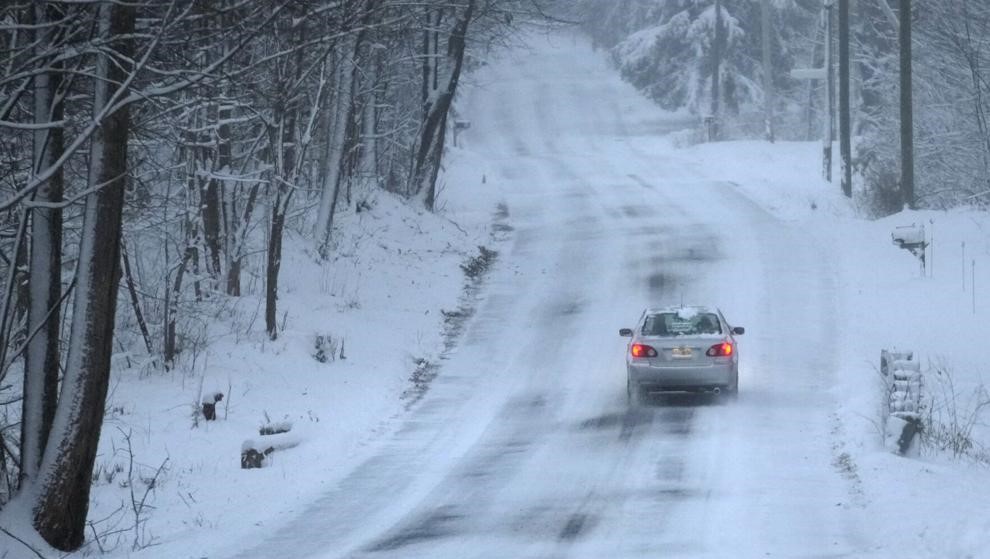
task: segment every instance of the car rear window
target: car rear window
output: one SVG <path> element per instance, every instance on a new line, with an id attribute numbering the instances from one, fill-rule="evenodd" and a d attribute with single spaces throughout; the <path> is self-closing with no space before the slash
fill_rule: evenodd
<path id="1" fill-rule="evenodd" d="M 666 312 L 649 315 L 646 318 L 642 330 L 642 334 L 648 336 L 683 336 L 704 335 L 708 334 L 717 335 L 723 333 L 717 315 L 704 312 L 692 314 L 693 313 Z"/>

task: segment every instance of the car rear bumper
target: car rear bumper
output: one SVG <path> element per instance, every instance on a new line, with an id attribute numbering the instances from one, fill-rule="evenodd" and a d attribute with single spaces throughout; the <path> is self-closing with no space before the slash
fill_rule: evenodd
<path id="1" fill-rule="evenodd" d="M 729 362 L 705 366 L 683 367 L 661 367 L 627 364 L 627 371 L 630 384 L 651 391 L 683 391 L 712 390 L 717 387 L 724 390 L 735 383 L 735 365 Z"/>

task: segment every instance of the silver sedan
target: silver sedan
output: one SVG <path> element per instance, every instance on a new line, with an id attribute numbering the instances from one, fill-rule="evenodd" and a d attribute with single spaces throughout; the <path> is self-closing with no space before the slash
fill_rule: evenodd
<path id="1" fill-rule="evenodd" d="M 744 327 L 730 327 L 720 310 L 697 306 L 681 306 L 677 307 L 646 308 L 634 329 L 622 328 L 619 335 L 630 338 L 626 353 L 627 375 L 627 391 L 630 404 L 637 405 L 649 392 L 703 392 L 735 396 L 738 392 L 738 347 L 734 336 L 744 334 Z"/>

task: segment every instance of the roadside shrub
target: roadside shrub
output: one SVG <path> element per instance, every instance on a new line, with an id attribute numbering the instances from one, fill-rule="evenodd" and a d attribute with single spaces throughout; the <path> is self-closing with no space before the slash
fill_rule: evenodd
<path id="1" fill-rule="evenodd" d="M 922 434 L 922 441 L 925 446 L 935 452 L 950 454 L 955 459 L 967 457 L 988 464 L 990 460 L 986 446 L 979 438 L 976 428 L 983 423 L 983 413 L 990 405 L 990 391 L 981 383 L 968 390 L 964 390 L 957 387 L 949 366 L 941 361 L 933 366 L 929 375 L 928 416 L 925 420 L 926 429 Z"/>

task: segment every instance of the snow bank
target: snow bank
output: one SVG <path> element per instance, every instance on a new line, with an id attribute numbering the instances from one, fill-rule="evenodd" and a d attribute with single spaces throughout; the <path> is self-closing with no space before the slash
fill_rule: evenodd
<path id="1" fill-rule="evenodd" d="M 925 376 L 925 397 L 943 405 L 933 413 L 946 421 L 952 413 L 971 414 L 980 399 L 978 391 L 990 378 L 990 371 L 980 333 L 990 313 L 990 217 L 984 212 L 963 208 L 950 211 L 906 211 L 874 222 L 859 216 L 851 201 L 842 196 L 838 182 L 829 183 L 820 178 L 821 144 L 817 142 L 783 142 L 743 141 L 703 144 L 679 150 L 677 156 L 694 161 L 699 174 L 741 192 L 774 216 L 793 222 L 812 244 L 829 249 L 839 282 L 835 287 L 841 319 L 834 326 L 840 346 L 838 384 L 832 387 L 841 426 L 836 444 L 850 454 L 861 480 L 868 510 L 882 521 L 880 538 L 889 553 L 915 557 L 986 557 L 990 544 L 984 504 L 990 500 L 990 465 L 925 446 L 919 459 L 900 458 L 885 446 L 880 426 L 883 391 L 879 373 L 880 349 L 912 350 Z M 892 231 L 919 231 L 923 224 L 928 243 L 926 275 L 922 276 L 918 258 L 890 242 Z M 990 437 L 986 415 L 973 416 L 973 453 L 985 453 Z"/>
<path id="2" fill-rule="evenodd" d="M 186 354 L 178 370 L 171 372 L 114 371 L 106 421 L 97 458 L 90 517 L 107 557 L 188 557 L 203 549 L 215 549 L 218 532 L 224 541 L 246 542 L 260 536 L 258 526 L 277 526 L 361 459 L 364 445 L 389 431 L 391 421 L 404 407 L 402 396 L 419 359 L 435 360 L 443 348 L 443 310 L 457 307 L 465 279 L 460 265 L 491 240 L 489 226 L 496 205 L 456 213 L 457 223 L 444 214 L 423 213 L 390 194 L 379 192 L 371 195 L 365 211 L 341 216 L 332 262 L 318 263 L 306 237 L 290 231 L 284 253 L 279 310 L 286 327 L 277 341 L 268 340 L 256 315 L 263 304 L 263 284 L 249 279 L 251 294 L 229 301 L 229 307 L 208 326 L 209 345 L 201 355 Z M 157 545 L 133 552 L 134 531 L 114 532 L 131 527 L 130 486 L 141 487 L 166 457 L 169 464 L 151 490 L 148 501 L 155 511 L 147 516 L 141 545 Z M 319 362 L 313 355 L 316 334 L 328 334 L 346 345 L 346 358 Z M 247 448 L 262 452 L 274 443 L 285 449 L 263 469 L 241 469 L 240 455 Z M 258 437 L 259 426 L 292 423 L 289 433 Z M 202 421 L 201 402 L 215 402 L 217 420 Z M 263 270 L 263 255 L 257 255 L 245 277 Z M 447 176 L 447 193 L 464 178 Z M 131 437 L 133 457 L 122 442 L 125 434 Z M 90 533 L 90 550 L 97 548 Z"/>

